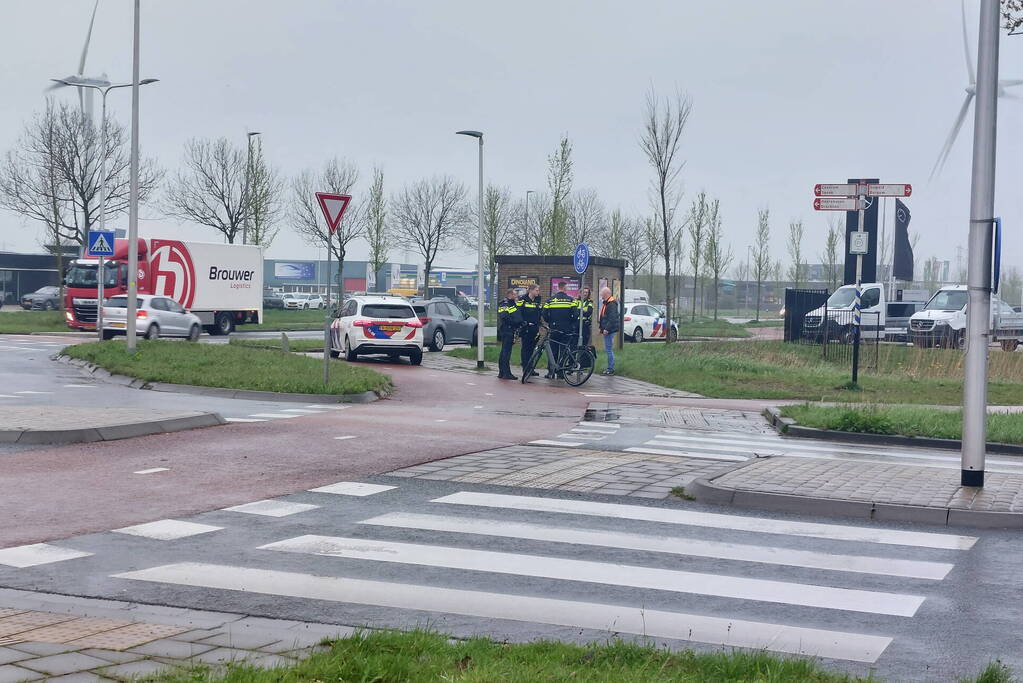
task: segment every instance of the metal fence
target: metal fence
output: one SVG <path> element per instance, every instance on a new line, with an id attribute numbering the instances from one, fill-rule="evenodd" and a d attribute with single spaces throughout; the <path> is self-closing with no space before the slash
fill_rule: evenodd
<path id="1" fill-rule="evenodd" d="M 805 315 L 825 305 L 829 295 L 828 290 L 786 288 L 784 300 L 784 340 L 788 342 L 799 342 L 802 338 L 802 333 Z"/>
<path id="2" fill-rule="evenodd" d="M 798 343 L 809 345 L 820 346 L 824 360 L 837 364 L 852 363 L 855 334 L 852 311 L 847 309 L 838 310 L 825 307 L 811 315 L 804 315 L 798 334 Z M 866 369 L 878 369 L 878 343 L 884 340 L 884 332 L 880 325 L 880 314 L 876 312 L 863 312 L 861 316 L 860 343 L 860 367 Z"/>

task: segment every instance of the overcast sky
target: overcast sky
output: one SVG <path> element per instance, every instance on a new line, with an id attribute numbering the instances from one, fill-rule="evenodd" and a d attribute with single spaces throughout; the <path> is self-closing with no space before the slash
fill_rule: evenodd
<path id="1" fill-rule="evenodd" d="M 266 155 L 289 176 L 335 155 L 352 160 L 362 169 L 364 190 L 374 163 L 384 167 L 388 189 L 431 174 L 454 174 L 476 191 L 476 141 L 452 134 L 470 127 L 486 132 L 487 182 L 508 186 L 517 197 L 545 187 L 545 159 L 565 132 L 574 143 L 575 187 L 598 189 L 606 204 L 638 215 L 648 211 L 650 171 L 637 146 L 645 90 L 686 90 L 695 103 L 684 141 L 686 202 L 701 188 L 720 199 L 725 229 L 736 254 L 745 257 L 760 206 L 771 208 L 775 258 L 788 261 L 784 241 L 790 219 L 804 219 L 811 262 L 822 248 L 827 215 L 812 209 L 812 184 L 860 176 L 914 184 L 911 230 L 921 233 L 918 255 L 956 260 L 955 246 L 966 246 L 973 110 L 940 179 L 928 184 L 929 171 L 961 105 L 967 80 L 958 0 L 863 0 L 841 4 L 817 0 L 649 1 L 517 0 L 513 2 L 359 0 L 142 0 L 142 76 L 161 80 L 142 89 L 142 147 L 168 170 L 176 169 L 187 138 L 228 136 L 243 145 L 246 130 L 262 130 Z M 3 0 L 0 27 L 0 152 L 11 148 L 26 118 L 42 107 L 48 79 L 75 73 L 93 0 Z M 1000 100 L 996 210 L 1006 224 L 1005 250 L 1008 262 L 1023 265 L 1023 195 L 1020 191 L 1023 101 Z M 101 0 L 86 72 L 125 81 L 131 74 L 131 0 Z M 141 233 L 217 241 L 219 232 L 161 218 L 154 207 L 144 207 Z M 38 250 L 40 229 L 13 214 L 0 212 L 0 249 Z M 1023 37 L 1002 37 L 1001 78 L 1023 78 Z M 316 253 L 285 228 L 267 254 L 273 258 L 314 257 Z M 129 90 L 111 93 L 110 110 L 127 124 L 131 110 Z M 978 0 L 967 0 L 970 47 L 975 56 Z M 472 256 L 452 253 L 442 265 L 469 265 Z M 365 245 L 357 244 L 351 258 L 364 257 Z"/>

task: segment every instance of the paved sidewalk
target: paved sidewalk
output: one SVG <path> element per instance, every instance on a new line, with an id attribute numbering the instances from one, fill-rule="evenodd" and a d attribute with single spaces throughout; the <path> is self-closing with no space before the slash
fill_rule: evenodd
<path id="1" fill-rule="evenodd" d="M 824 460 L 776 456 L 756 459 L 723 473 L 694 483 L 692 489 L 698 500 L 798 512 L 862 515 L 870 518 L 993 527 L 1023 527 L 1023 475 L 988 471 L 983 489 L 960 486 L 960 470 L 865 460 Z"/>
<path id="2" fill-rule="evenodd" d="M 16 406 L 6 405 L 0 411 L 0 443 L 42 444 L 51 443 L 73 443 L 103 441 L 224 424 L 224 420 L 216 413 L 190 410 L 164 410 L 149 408 L 133 408 L 44 405 Z"/>
<path id="3" fill-rule="evenodd" d="M 130 680 L 189 664 L 223 665 L 238 661 L 267 668 L 291 664 L 315 650 L 324 639 L 350 635 L 354 629 L 335 625 L 251 617 L 245 615 L 145 605 L 6 589 L 0 589 L 0 683 L 43 680 L 87 681 Z"/>

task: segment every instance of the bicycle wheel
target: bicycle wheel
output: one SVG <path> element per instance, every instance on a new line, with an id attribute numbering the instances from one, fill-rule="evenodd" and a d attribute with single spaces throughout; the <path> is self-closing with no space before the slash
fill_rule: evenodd
<path id="1" fill-rule="evenodd" d="M 592 375 L 595 359 L 592 353 L 586 348 L 578 348 L 571 351 L 569 355 L 568 362 L 563 370 L 566 383 L 574 387 L 582 386 Z"/>
<path id="2" fill-rule="evenodd" d="M 522 368 L 522 373 L 520 379 L 521 383 L 525 384 L 530 379 L 531 375 L 539 361 L 541 355 L 543 351 L 543 346 L 537 346 L 530 357 L 527 362 Z"/>

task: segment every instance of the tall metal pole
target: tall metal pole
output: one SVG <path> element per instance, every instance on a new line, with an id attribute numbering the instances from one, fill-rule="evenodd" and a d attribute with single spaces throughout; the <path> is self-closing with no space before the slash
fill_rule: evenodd
<path id="1" fill-rule="evenodd" d="M 478 138 L 479 148 L 479 181 L 478 214 L 479 221 L 478 246 L 477 300 L 477 368 L 481 370 L 484 366 L 484 276 L 483 272 L 484 262 L 484 162 L 483 139 L 482 133 Z"/>
<path id="2" fill-rule="evenodd" d="M 106 180 L 106 157 L 107 145 L 105 120 L 106 122 L 106 100 L 110 88 L 104 88 L 102 92 L 101 121 L 100 180 L 100 230 L 106 232 L 105 222 Z M 103 306 L 105 294 L 105 279 L 104 258 L 100 255 L 98 265 L 97 319 L 97 336 L 99 340 L 103 340 Z"/>
<path id="3" fill-rule="evenodd" d="M 140 32 L 140 0 L 134 0 L 133 70 L 132 81 L 132 112 L 131 135 L 130 172 L 128 271 L 126 338 L 128 352 L 133 353 L 136 348 L 136 308 L 138 288 L 138 216 L 139 182 L 139 92 Z"/>
<path id="4" fill-rule="evenodd" d="M 965 353 L 965 374 L 963 404 L 963 430 L 961 464 L 961 482 L 962 486 L 983 487 L 985 466 L 987 385 L 990 326 L 992 237 L 994 205 L 998 75 L 999 24 L 1000 12 L 998 0 L 982 0 L 980 10 L 971 195 L 968 262 L 967 346 Z"/>
<path id="5" fill-rule="evenodd" d="M 329 384 L 330 363 L 330 345 L 331 341 L 330 336 L 331 314 L 331 282 L 332 278 L 331 265 L 331 242 L 333 233 L 328 227 L 327 234 L 327 275 L 326 304 L 326 313 L 324 321 L 324 338 L 323 361 L 323 380 L 325 385 Z"/>
<path id="6" fill-rule="evenodd" d="M 853 317 L 854 332 L 851 379 L 852 384 L 857 384 L 858 378 L 859 361 L 861 338 L 861 290 L 863 254 L 856 254 L 856 271 L 855 294 Z M 858 213 L 858 231 L 863 233 L 865 218 L 865 194 L 859 194 L 858 199 L 860 207 Z M 860 182 L 859 187 L 865 192 L 865 185 Z M 826 325 L 826 317 L 824 320 Z"/>

